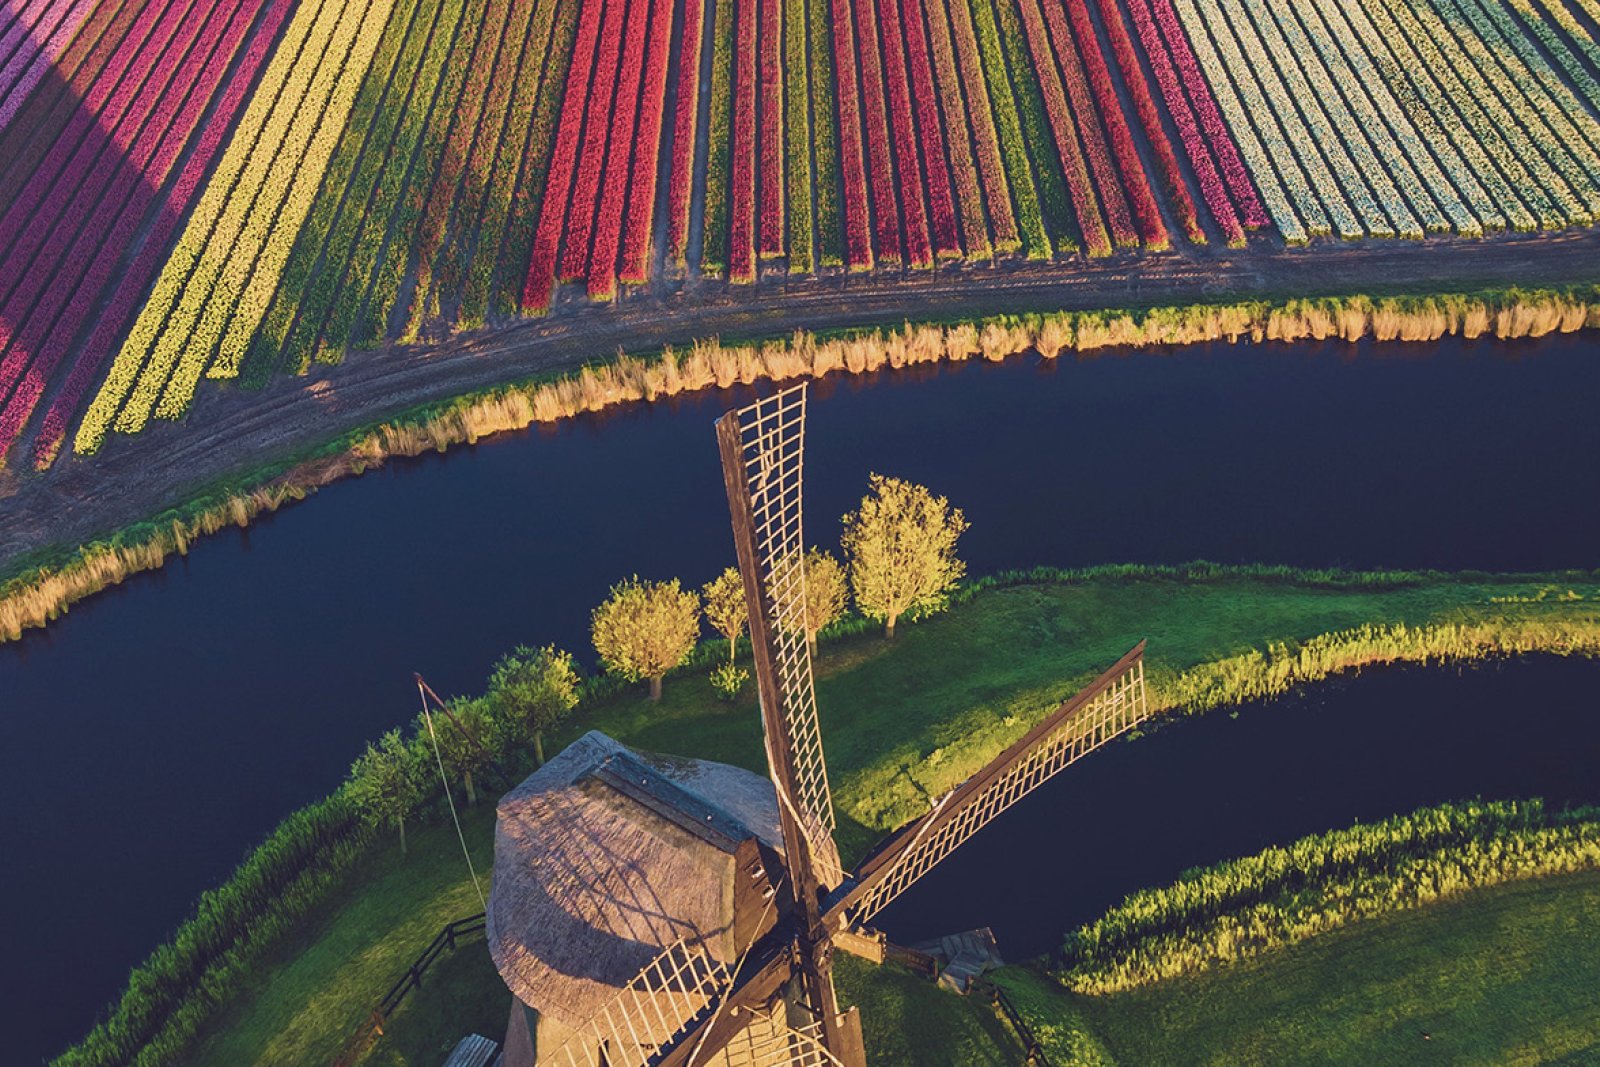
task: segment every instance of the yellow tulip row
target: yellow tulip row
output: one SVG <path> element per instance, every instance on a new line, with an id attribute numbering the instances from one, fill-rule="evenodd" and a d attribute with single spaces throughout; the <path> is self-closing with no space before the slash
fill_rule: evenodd
<path id="1" fill-rule="evenodd" d="M 77 434 L 75 445 L 79 453 L 95 451 L 111 427 L 128 434 L 143 429 L 152 414 L 177 419 L 188 409 L 197 381 L 221 343 L 226 354 L 248 340 L 258 324 L 305 217 L 391 11 L 393 0 L 310 0 L 299 8 L 227 149 Z"/>

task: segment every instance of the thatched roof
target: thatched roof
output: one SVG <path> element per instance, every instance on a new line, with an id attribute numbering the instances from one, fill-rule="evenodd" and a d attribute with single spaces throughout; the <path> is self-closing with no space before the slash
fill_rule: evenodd
<path id="1" fill-rule="evenodd" d="M 767 778 L 724 764 L 655 755 L 630 749 L 597 732 L 589 732 L 503 797 L 498 807 L 493 885 L 488 912 L 488 939 L 494 961 L 511 991 L 524 1003 L 575 1028 L 584 1024 L 655 956 L 681 938 L 698 939 L 715 958 L 732 963 L 738 951 L 732 943 L 734 848 L 752 835 L 774 850 L 783 851 L 774 790 Z"/>

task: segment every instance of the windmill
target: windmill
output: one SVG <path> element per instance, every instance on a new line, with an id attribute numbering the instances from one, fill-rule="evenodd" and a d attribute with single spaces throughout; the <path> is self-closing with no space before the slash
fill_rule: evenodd
<path id="1" fill-rule="evenodd" d="M 744 580 L 770 781 L 726 765 L 651 756 L 591 732 L 502 801 L 496 839 L 496 873 L 488 920 L 495 961 L 534 1022 L 513 1013 L 505 1063 L 569 1067 L 865 1067 L 859 1014 L 839 1009 L 831 969 L 836 947 L 871 955 L 870 920 L 976 832 L 1060 770 L 1148 717 L 1141 642 L 982 769 L 899 830 L 852 870 L 841 863 L 806 632 L 802 499 L 807 391 L 803 384 L 723 415 L 716 426 L 740 572 Z M 586 922 L 606 929 L 580 929 L 575 942 L 558 944 L 557 928 Z M 659 948 L 636 969 L 617 971 L 628 952 L 643 953 Z M 723 887 L 717 902 L 690 889 L 715 883 Z M 570 855 L 556 868 L 546 861 L 551 848 Z M 547 1025 L 546 1012 L 564 1016 L 567 1025 Z M 656 828 L 642 836 L 641 819 Z"/>

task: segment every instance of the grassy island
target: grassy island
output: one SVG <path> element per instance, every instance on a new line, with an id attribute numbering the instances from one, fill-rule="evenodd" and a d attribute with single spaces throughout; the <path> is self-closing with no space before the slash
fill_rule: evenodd
<path id="1" fill-rule="evenodd" d="M 1153 701 L 1172 712 L 1191 713 L 1270 694 L 1368 664 L 1472 659 L 1525 652 L 1600 654 L 1600 573 L 1525 576 L 1320 572 L 1196 565 L 1179 568 L 1122 567 L 1083 572 L 1037 571 L 969 581 L 949 612 L 911 627 L 891 644 L 849 619 L 824 639 L 819 665 L 819 693 L 844 844 L 855 853 L 971 772 L 1140 636 L 1151 639 L 1148 666 Z M 415 833 L 405 858 L 389 835 L 343 838 L 353 856 L 255 938 L 251 921 L 200 936 L 186 931 L 142 968 L 120 1008 L 65 1063 L 140 1062 L 234 1063 L 264 1054 L 289 1062 L 331 1059 L 380 994 L 445 922 L 478 910 L 452 832 L 437 823 Z M 673 680 L 660 704 L 645 701 L 643 690 L 599 687 L 566 727 L 566 738 L 595 727 L 641 747 L 759 767 L 763 756 L 751 704 L 715 700 L 701 664 Z M 432 997 L 454 987 L 433 983 L 398 1013 L 377 1057 L 443 1037 L 429 1023 Z M 506 1007 L 491 968 L 472 966 L 467 951 L 457 966 L 477 978 L 485 1003 L 453 1006 L 457 1027 L 481 1017 L 488 1028 Z M 494 812 L 483 802 L 465 819 L 469 842 L 487 861 Z M 158 978 L 180 955 L 201 978 L 175 988 Z"/>

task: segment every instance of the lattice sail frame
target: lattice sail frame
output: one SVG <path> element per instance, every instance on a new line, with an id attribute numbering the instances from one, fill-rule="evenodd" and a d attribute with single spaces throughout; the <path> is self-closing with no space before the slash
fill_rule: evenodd
<path id="1" fill-rule="evenodd" d="M 1020 753 L 1008 753 L 1014 760 L 990 781 L 980 786 L 974 794 L 959 799 L 963 807 L 947 820 L 939 818 L 949 804 L 957 802 L 961 787 L 949 794 L 921 821 L 922 825 L 885 872 L 848 908 L 851 923 L 863 924 L 980 829 L 1067 766 L 1149 717 L 1141 646 L 1104 677 L 1073 699 L 1082 703 Z M 995 761 L 1004 764 L 1006 755 Z"/>
<path id="2" fill-rule="evenodd" d="M 647 964 L 614 998 L 556 1053 L 555 1062 L 566 1067 L 647 1067 L 660 1050 L 719 1006 L 732 986 L 732 973 L 726 965 L 710 956 L 700 944 L 680 939 Z"/>
<path id="3" fill-rule="evenodd" d="M 818 1027 L 815 1023 L 792 1029 L 784 1019 L 786 1010 L 781 1001 L 766 1014 L 754 1017 L 751 1022 L 720 1054 L 722 1058 L 711 1061 L 722 1067 L 842 1067 L 841 1061 L 824 1047 L 817 1037 Z"/>
<path id="4" fill-rule="evenodd" d="M 812 664 L 806 626 L 805 545 L 803 533 L 803 482 L 807 389 L 803 383 L 734 412 L 754 522 L 759 578 L 771 616 L 767 621 L 782 715 L 791 739 L 797 795 L 785 798 L 782 783 L 773 775 L 782 800 L 791 802 L 811 848 L 819 878 L 830 890 L 843 882 L 843 872 L 833 835 L 835 820 L 817 713 Z"/>

